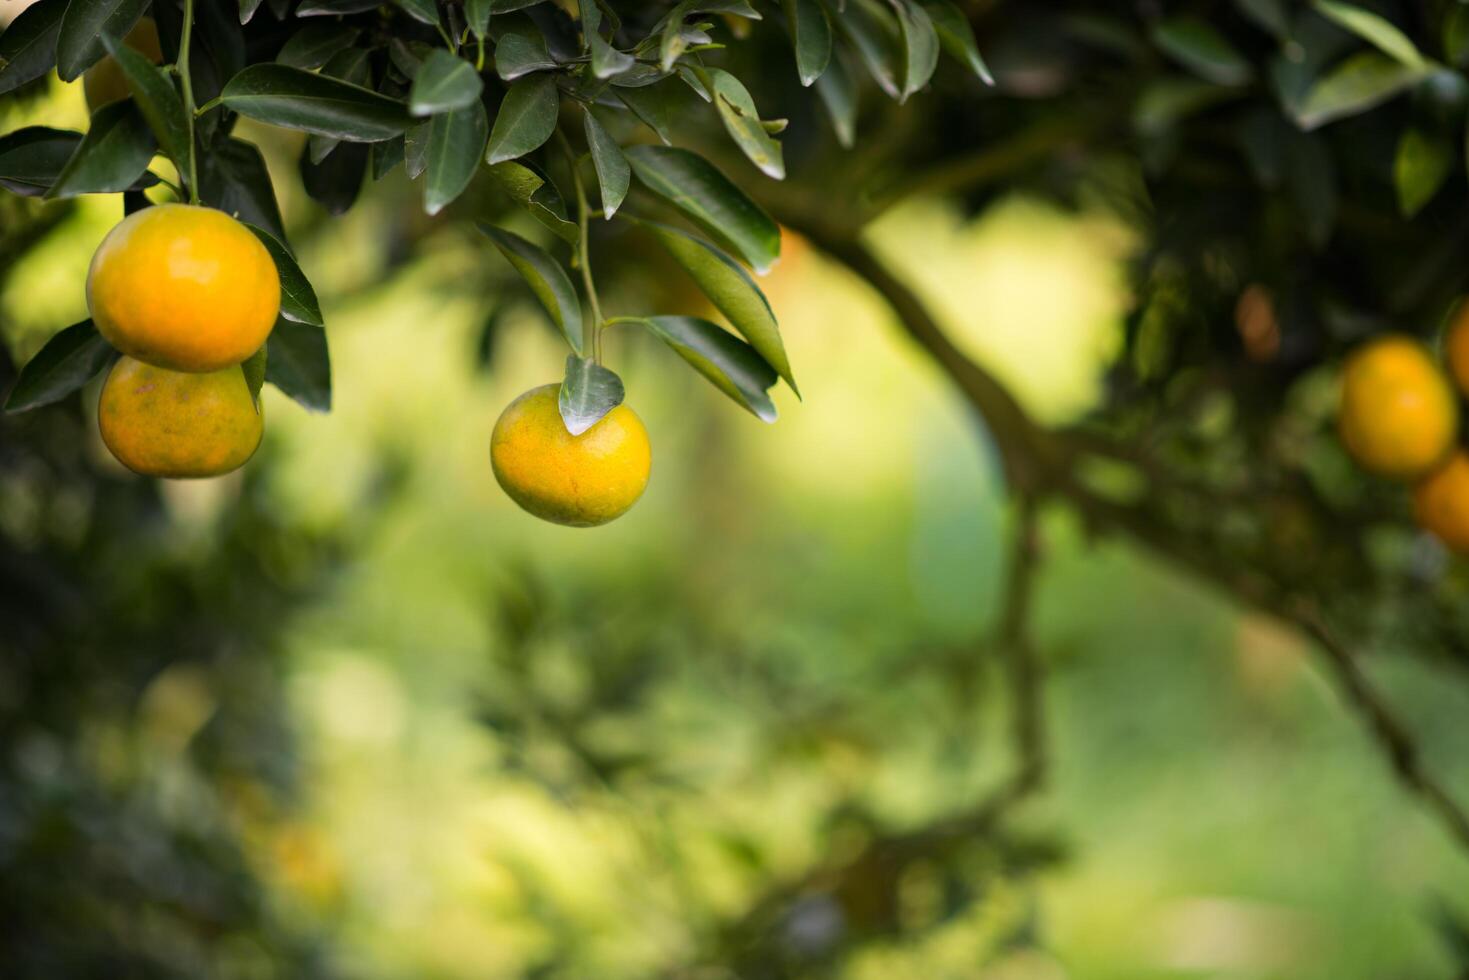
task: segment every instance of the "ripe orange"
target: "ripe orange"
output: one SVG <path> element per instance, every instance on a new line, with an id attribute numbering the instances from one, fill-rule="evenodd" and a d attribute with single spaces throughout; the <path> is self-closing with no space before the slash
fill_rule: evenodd
<path id="1" fill-rule="evenodd" d="M 84 73 L 83 77 L 84 95 L 89 110 L 94 111 L 104 105 L 130 97 L 131 91 L 126 79 L 116 61 L 110 55 L 104 57 Z M 142 54 L 153 64 L 161 63 L 163 57 L 156 25 L 152 18 L 145 16 L 139 20 L 132 30 L 122 39 L 124 45 Z"/>
<path id="2" fill-rule="evenodd" d="M 254 403 L 242 370 L 236 365 L 209 374 L 170 371 L 124 356 L 112 369 L 103 386 L 97 414 L 103 441 L 115 457 L 128 468 L 143 475 L 171 478 L 208 477 L 230 472 L 247 462 L 262 441 L 263 416 Z"/>
<path id="3" fill-rule="evenodd" d="M 649 481 L 651 450 L 646 430 L 634 411 L 622 404 L 581 435 L 573 437 L 566 429 L 558 409 L 559 384 L 550 384 L 526 391 L 507 407 L 495 425 L 491 443 L 491 461 L 496 478 L 507 494 L 526 511 L 547 521 L 577 527 L 602 525 L 622 515 L 639 499 Z"/>
<path id="4" fill-rule="evenodd" d="M 1461 392 L 1469 396 L 1469 301 L 1464 301 L 1457 309 L 1444 338 L 1444 351 L 1451 374 Z"/>
<path id="5" fill-rule="evenodd" d="M 1425 348 L 1413 338 L 1389 334 L 1366 343 L 1348 359 L 1343 375 L 1338 423 L 1340 435 L 1347 449 L 1363 468 L 1383 476 L 1398 479 L 1413 479 L 1431 470 L 1450 453 L 1457 431 L 1457 405 L 1449 384 Z"/>
<path id="6" fill-rule="evenodd" d="M 1453 551 L 1469 555 L 1469 457 L 1462 450 L 1453 454 L 1446 463 L 1418 485 L 1414 493 L 1415 517 L 1420 526 L 1432 533 Z"/>
<path id="7" fill-rule="evenodd" d="M 277 269 L 269 252 L 246 226 L 219 210 L 180 204 L 167 204 L 136 211 L 112 229 L 95 252 L 88 275 L 88 304 L 98 330 L 119 351 L 149 363 L 179 371 L 210 372 L 245 361 L 265 343 L 280 310 L 280 289 Z"/>

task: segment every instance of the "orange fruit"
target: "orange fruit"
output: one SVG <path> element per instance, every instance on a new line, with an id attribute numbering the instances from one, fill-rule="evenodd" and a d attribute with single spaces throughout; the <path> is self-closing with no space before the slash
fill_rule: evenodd
<path id="1" fill-rule="evenodd" d="M 1343 444 L 1365 470 L 1390 478 L 1411 479 L 1425 474 L 1444 460 L 1453 446 L 1458 427 L 1457 406 L 1450 384 L 1422 344 L 1404 335 L 1386 335 L 1362 345 L 1348 360 L 1343 373 L 1338 425 Z"/>
<path id="2" fill-rule="evenodd" d="M 553 523 L 581 527 L 602 525 L 622 515 L 639 499 L 648 483 L 651 464 L 651 450 L 647 432 L 638 416 L 625 405 L 620 405 L 585 432 L 575 437 L 567 431 L 558 409 L 559 384 L 550 384 L 526 391 L 507 407 L 494 426 L 491 443 L 491 459 L 495 476 L 506 493 L 527 512 Z"/>
<path id="3" fill-rule="evenodd" d="M 1469 301 L 1464 301 L 1457 309 L 1444 338 L 1444 351 L 1452 377 L 1462 393 L 1469 395 Z"/>
<path id="4" fill-rule="evenodd" d="M 84 95 L 89 110 L 94 111 L 104 105 L 130 97 L 131 90 L 116 60 L 109 55 L 104 57 L 83 74 Z M 163 57 L 157 27 L 152 18 L 145 16 L 139 20 L 132 30 L 122 39 L 124 45 L 142 54 L 153 64 L 161 64 Z"/>
<path id="5" fill-rule="evenodd" d="M 126 356 L 115 363 L 104 384 L 97 413 L 102 438 L 111 453 L 126 467 L 143 475 L 171 478 L 208 477 L 230 472 L 247 462 L 259 446 L 263 432 L 263 416 L 252 399 L 243 371 L 236 365 L 210 373 L 179 372 L 160 368 Z"/>
<path id="6" fill-rule="evenodd" d="M 210 372 L 245 361 L 265 343 L 280 310 L 279 274 L 269 252 L 246 226 L 219 210 L 189 205 L 167 204 L 136 211 L 110 230 L 92 258 L 87 283 L 88 305 L 99 332 L 119 351 L 149 363 L 179 371 Z"/>
<path id="7" fill-rule="evenodd" d="M 1462 554 L 1469 554 L 1469 456 L 1461 450 L 1453 454 L 1446 463 L 1419 484 L 1414 491 L 1414 513 L 1419 525 L 1433 534 L 1452 550 Z"/>

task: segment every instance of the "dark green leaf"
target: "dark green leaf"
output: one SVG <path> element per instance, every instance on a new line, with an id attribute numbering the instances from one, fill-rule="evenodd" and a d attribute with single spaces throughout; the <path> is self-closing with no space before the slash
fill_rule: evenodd
<path id="1" fill-rule="evenodd" d="M 610 220 L 620 206 L 630 186 L 630 167 L 620 146 L 610 135 L 595 117 L 590 106 L 585 108 L 584 123 L 586 136 L 599 182 L 604 217 Z"/>
<path id="2" fill-rule="evenodd" d="M 325 64 L 334 55 L 350 47 L 361 33 L 360 29 L 346 24 L 330 21 L 312 21 L 299 29 L 289 38 L 276 57 L 276 62 L 303 69 L 315 69 Z"/>
<path id="3" fill-rule="evenodd" d="M 223 90 L 221 100 L 226 107 L 245 116 L 276 125 L 313 132 L 343 140 L 369 142 L 388 139 L 403 132 L 412 121 L 405 105 L 364 87 L 283 65 L 262 63 L 249 66 L 230 80 Z"/>
<path id="4" fill-rule="evenodd" d="M 567 359 L 565 379 L 560 387 L 558 398 L 559 413 L 567 430 L 572 436 L 580 436 L 625 400 L 625 390 L 621 380 L 614 372 L 588 359 L 569 354 Z"/>
<path id="5" fill-rule="evenodd" d="M 21 196 L 41 196 L 53 185 L 83 139 L 80 133 L 43 127 L 27 127 L 0 137 L 0 185 Z"/>
<path id="6" fill-rule="evenodd" d="M 775 422 L 777 411 L 767 391 L 777 380 L 777 374 L 752 347 L 713 323 L 698 318 L 678 316 L 637 318 L 685 360 L 734 401 L 765 422 Z"/>
<path id="7" fill-rule="evenodd" d="M 606 79 L 625 71 L 635 65 L 635 59 L 630 55 L 615 49 L 600 33 L 601 12 L 595 0 L 579 0 L 579 10 L 583 34 L 588 47 L 593 75 L 600 79 Z"/>
<path id="8" fill-rule="evenodd" d="M 578 225 L 568 219 L 564 203 L 554 187 L 540 174 L 522 162 L 508 161 L 488 167 L 488 172 L 497 185 L 518 204 L 532 214 L 539 222 L 574 247 L 579 241 L 580 234 Z"/>
<path id="9" fill-rule="evenodd" d="M 497 113 L 488 143 L 486 162 L 493 164 L 519 157 L 538 148 L 550 138 L 556 124 L 559 101 L 554 79 L 548 75 L 531 75 L 512 84 Z"/>
<path id="10" fill-rule="evenodd" d="M 419 22 L 433 26 L 437 26 L 439 22 L 437 6 L 434 0 L 395 0 L 396 5 L 402 9 Z"/>
<path id="11" fill-rule="evenodd" d="M 579 299 L 564 269 L 539 247 L 514 234 L 481 222 L 479 227 L 525 280 L 577 355 L 585 356 L 587 352 L 584 346 L 582 314 Z"/>
<path id="12" fill-rule="evenodd" d="M 404 135 L 404 153 L 405 171 L 410 179 L 417 179 L 426 169 L 428 157 L 428 145 L 432 129 L 431 120 L 427 120 L 409 127 Z"/>
<path id="13" fill-rule="evenodd" d="M 784 179 L 785 173 L 781 144 L 769 135 L 762 124 L 756 106 L 742 83 L 733 75 L 721 69 L 709 68 L 706 73 L 716 106 L 727 131 L 748 159 L 767 175 L 777 180 Z"/>
<path id="14" fill-rule="evenodd" d="M 849 149 L 854 145 L 858 105 L 857 101 L 858 95 L 855 83 L 842 58 L 833 56 L 826 72 L 815 82 L 815 89 L 822 102 L 839 143 L 843 147 Z"/>
<path id="15" fill-rule="evenodd" d="M 210 149 L 200 159 L 200 192 L 204 203 L 230 214 L 247 223 L 261 227 L 281 241 L 285 241 L 283 225 L 269 174 L 259 149 L 251 143 L 230 137 L 217 138 Z"/>
<path id="16" fill-rule="evenodd" d="M 371 144 L 371 167 L 374 180 L 380 180 L 405 161 L 405 137 L 396 137 L 390 140 Z"/>
<path id="17" fill-rule="evenodd" d="M 281 290 L 281 300 L 280 315 L 290 320 L 321 327 L 324 322 L 317 297 L 309 281 L 284 243 L 266 230 L 247 223 L 248 227 L 269 251 L 278 271 Z"/>
<path id="18" fill-rule="evenodd" d="M 986 84 L 993 85 L 994 79 L 982 57 L 967 17 L 951 0 L 922 0 L 923 6 L 930 18 L 943 48 L 951 57 L 965 65 Z"/>
<path id="19" fill-rule="evenodd" d="M 188 122 L 182 101 L 169 76 L 164 70 L 150 63 L 144 56 L 107 35 L 102 39 L 107 51 L 115 60 L 129 84 L 133 99 L 154 133 L 160 147 L 173 161 L 181 174 L 187 174 L 190 149 Z"/>
<path id="20" fill-rule="evenodd" d="M 825 70 L 830 60 L 832 47 L 831 26 L 825 10 L 817 0 L 783 0 L 795 54 L 798 75 L 803 86 L 811 86 Z"/>
<path id="21" fill-rule="evenodd" d="M 1401 213 L 1408 218 L 1414 216 L 1432 199 L 1448 177 L 1453 164 L 1453 151 L 1447 141 L 1434 138 L 1415 128 L 1406 131 L 1398 143 L 1395 157 L 1394 177 Z"/>
<path id="22" fill-rule="evenodd" d="M 369 146 L 362 143 L 345 143 L 318 162 L 312 160 L 309 151 L 302 154 L 298 167 L 304 189 L 311 198 L 321 204 L 333 215 L 345 214 L 356 201 L 363 184 L 368 164 Z"/>
<path id="23" fill-rule="evenodd" d="M 130 99 L 104 105 L 93 114 L 89 129 L 47 195 L 54 198 L 72 197 L 79 194 L 120 192 L 129 189 L 146 170 L 155 152 L 156 143 L 146 121 Z"/>
<path id="24" fill-rule="evenodd" d="M 901 93 L 902 102 L 927 84 L 937 66 L 939 51 L 939 40 L 932 21 L 923 7 L 915 0 L 889 0 L 897 15 L 902 43 L 902 53 L 903 79 Z"/>
<path id="25" fill-rule="evenodd" d="M 671 135 L 680 106 L 676 94 L 678 90 L 676 86 L 663 83 L 647 87 L 624 89 L 617 89 L 616 96 L 665 144 L 672 144 Z"/>
<path id="26" fill-rule="evenodd" d="M 112 362 L 119 355 L 99 334 L 92 321 L 88 319 L 63 330 L 50 339 L 36 355 L 25 365 L 7 398 L 5 406 L 7 412 L 20 412 L 53 403 L 80 389 Z"/>
<path id="27" fill-rule="evenodd" d="M 238 5 L 239 17 L 239 21 L 242 25 L 248 24 L 253 17 L 262 0 L 239 0 Z"/>
<path id="28" fill-rule="evenodd" d="M 487 38 L 492 6 L 491 0 L 465 0 L 465 16 L 469 27 L 476 37 L 483 40 Z"/>
<path id="29" fill-rule="evenodd" d="M 884 12 L 875 7 L 850 0 L 845 11 L 838 12 L 832 20 L 857 52 L 872 78 L 886 94 L 895 99 L 902 95 L 897 79 L 897 66 L 899 55 L 890 40 L 891 33 L 884 21 Z"/>
<path id="30" fill-rule="evenodd" d="M 268 342 L 240 365 L 253 403 L 258 414 L 260 408 L 259 396 L 265 380 L 267 370 Z"/>
<path id="31" fill-rule="evenodd" d="M 504 33 L 495 44 L 495 66 L 497 74 L 505 81 L 511 81 L 533 72 L 553 69 L 558 66 L 548 51 L 544 40 L 539 34 L 512 30 Z"/>
<path id="32" fill-rule="evenodd" d="M 360 13 L 375 9 L 380 5 L 380 0 L 302 0 L 296 10 L 296 17 L 326 16 Z"/>
<path id="33" fill-rule="evenodd" d="M 1367 111 L 1405 91 L 1424 77 L 1426 69 L 1413 68 L 1375 51 L 1363 51 L 1349 58 L 1313 85 L 1304 98 L 1297 114 L 1297 122 L 1303 129 L 1313 129 L 1335 120 Z"/>
<path id="34" fill-rule="evenodd" d="M 330 412 L 332 397 L 330 361 L 326 335 L 322 328 L 281 318 L 277 320 L 267 343 L 266 380 L 309 411 Z"/>
<path id="35" fill-rule="evenodd" d="M 479 165 L 486 146 L 489 125 L 486 111 L 482 103 L 477 99 L 466 107 L 435 115 L 432 120 L 427 153 L 427 178 L 425 184 L 424 208 L 427 213 L 433 216 L 464 192 Z"/>
<path id="36" fill-rule="evenodd" d="M 370 83 L 371 71 L 369 60 L 369 52 L 361 48 L 348 48 L 334 54 L 321 69 L 321 73 L 353 84 L 366 86 Z M 336 138 L 313 133 L 309 136 L 308 150 L 312 163 L 319 163 L 342 142 Z"/>
<path id="37" fill-rule="evenodd" d="M 7 93 L 45 74 L 55 65 L 57 42 L 63 16 L 67 8 L 68 0 L 41 0 L 20 12 L 0 36 L 0 94 Z"/>
<path id="38" fill-rule="evenodd" d="M 755 282 L 736 261 L 714 245 L 669 226 L 645 221 L 645 224 L 698 285 L 700 289 L 760 355 L 796 391 L 796 386 L 774 313 L 764 295 Z"/>
<path id="39" fill-rule="evenodd" d="M 1253 75 L 1252 67 L 1215 28 L 1200 19 L 1180 16 L 1159 22 L 1153 29 L 1153 40 L 1160 49 L 1182 65 L 1207 80 L 1222 85 L 1238 85 L 1247 82 Z"/>
<path id="40" fill-rule="evenodd" d="M 483 82 L 473 65 L 437 47 L 429 55 L 414 78 L 409 100 L 410 111 L 414 116 L 424 117 L 440 112 L 463 108 L 478 102 L 483 88 Z"/>
<path id="41" fill-rule="evenodd" d="M 71 0 L 61 20 L 56 49 L 56 64 L 58 75 L 65 81 L 74 80 L 106 53 L 102 41 L 103 37 L 122 38 L 131 30 L 148 7 L 149 0 Z"/>
<path id="42" fill-rule="evenodd" d="M 687 150 L 649 145 L 628 148 L 627 155 L 639 180 L 715 235 L 730 243 L 741 256 L 759 272 L 764 273 L 779 259 L 780 235 L 778 226 L 761 208 L 707 161 Z"/>

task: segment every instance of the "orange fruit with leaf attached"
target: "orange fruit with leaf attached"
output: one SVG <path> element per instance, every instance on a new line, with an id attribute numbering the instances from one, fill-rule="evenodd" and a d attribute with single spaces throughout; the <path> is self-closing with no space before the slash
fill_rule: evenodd
<path id="1" fill-rule="evenodd" d="M 1461 554 L 1469 554 L 1469 456 L 1458 450 L 1444 464 L 1419 484 L 1414 491 L 1414 512 L 1418 524 L 1439 538 L 1447 547 Z"/>
<path id="2" fill-rule="evenodd" d="M 280 309 L 280 283 L 274 260 L 259 239 L 243 223 L 216 209 L 180 204 L 166 204 L 137 211 L 112 228 L 93 256 L 87 280 L 88 303 L 95 325 L 106 340 L 123 353 L 155 365 L 181 371 L 210 372 L 245 361 L 265 343 Z"/>
<path id="3" fill-rule="evenodd" d="M 1350 356 L 1343 373 L 1338 425 L 1343 443 L 1361 467 L 1375 474 L 1396 479 L 1412 479 L 1427 473 L 1443 461 L 1453 447 L 1458 427 L 1457 403 L 1449 383 L 1424 346 L 1412 338 L 1400 335 L 1386 335 L 1366 343 Z"/>
<path id="4" fill-rule="evenodd" d="M 89 110 L 94 111 L 104 105 L 130 97 L 131 91 L 125 76 L 114 58 L 109 55 L 104 57 L 83 74 L 84 95 Z M 153 64 L 160 64 L 163 59 L 159 36 L 156 25 L 152 18 L 144 16 L 123 39 L 124 45 L 141 54 Z"/>
<path id="5" fill-rule="evenodd" d="M 142 475 L 170 478 L 212 477 L 235 470 L 249 460 L 259 446 L 263 432 L 263 415 L 250 393 L 243 370 L 238 365 L 207 373 L 172 371 L 123 356 L 112 369 L 103 386 L 97 413 L 101 435 L 109 451 L 126 467 Z"/>
<path id="6" fill-rule="evenodd" d="M 617 407 L 582 434 L 573 436 L 564 425 L 558 406 L 560 384 L 550 384 L 526 391 L 507 407 L 494 426 L 491 443 L 492 466 L 500 486 L 523 510 L 550 522 L 582 528 L 604 524 L 622 515 L 640 498 L 648 482 L 651 465 L 651 449 L 646 429 L 636 414 L 624 404 Z"/>

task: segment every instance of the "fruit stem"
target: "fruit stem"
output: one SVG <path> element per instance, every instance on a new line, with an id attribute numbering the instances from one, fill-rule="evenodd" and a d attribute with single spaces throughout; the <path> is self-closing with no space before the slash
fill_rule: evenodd
<path id="1" fill-rule="evenodd" d="M 189 66 L 189 54 L 194 15 L 194 0 L 184 0 L 183 23 L 178 55 L 177 69 L 181 81 L 189 145 L 188 152 L 188 180 L 189 202 L 194 205 L 200 204 L 197 175 L 197 155 L 195 135 L 195 105 Z"/>
<path id="2" fill-rule="evenodd" d="M 589 249 L 589 207 L 576 156 L 563 132 L 559 129 L 555 131 L 568 160 L 576 195 L 578 211 L 579 237 L 577 255 L 584 284 L 592 310 L 592 319 L 585 332 L 584 346 L 591 348 L 594 364 L 602 364 L 601 345 L 601 328 L 603 321 L 599 300 L 592 274 Z"/>

